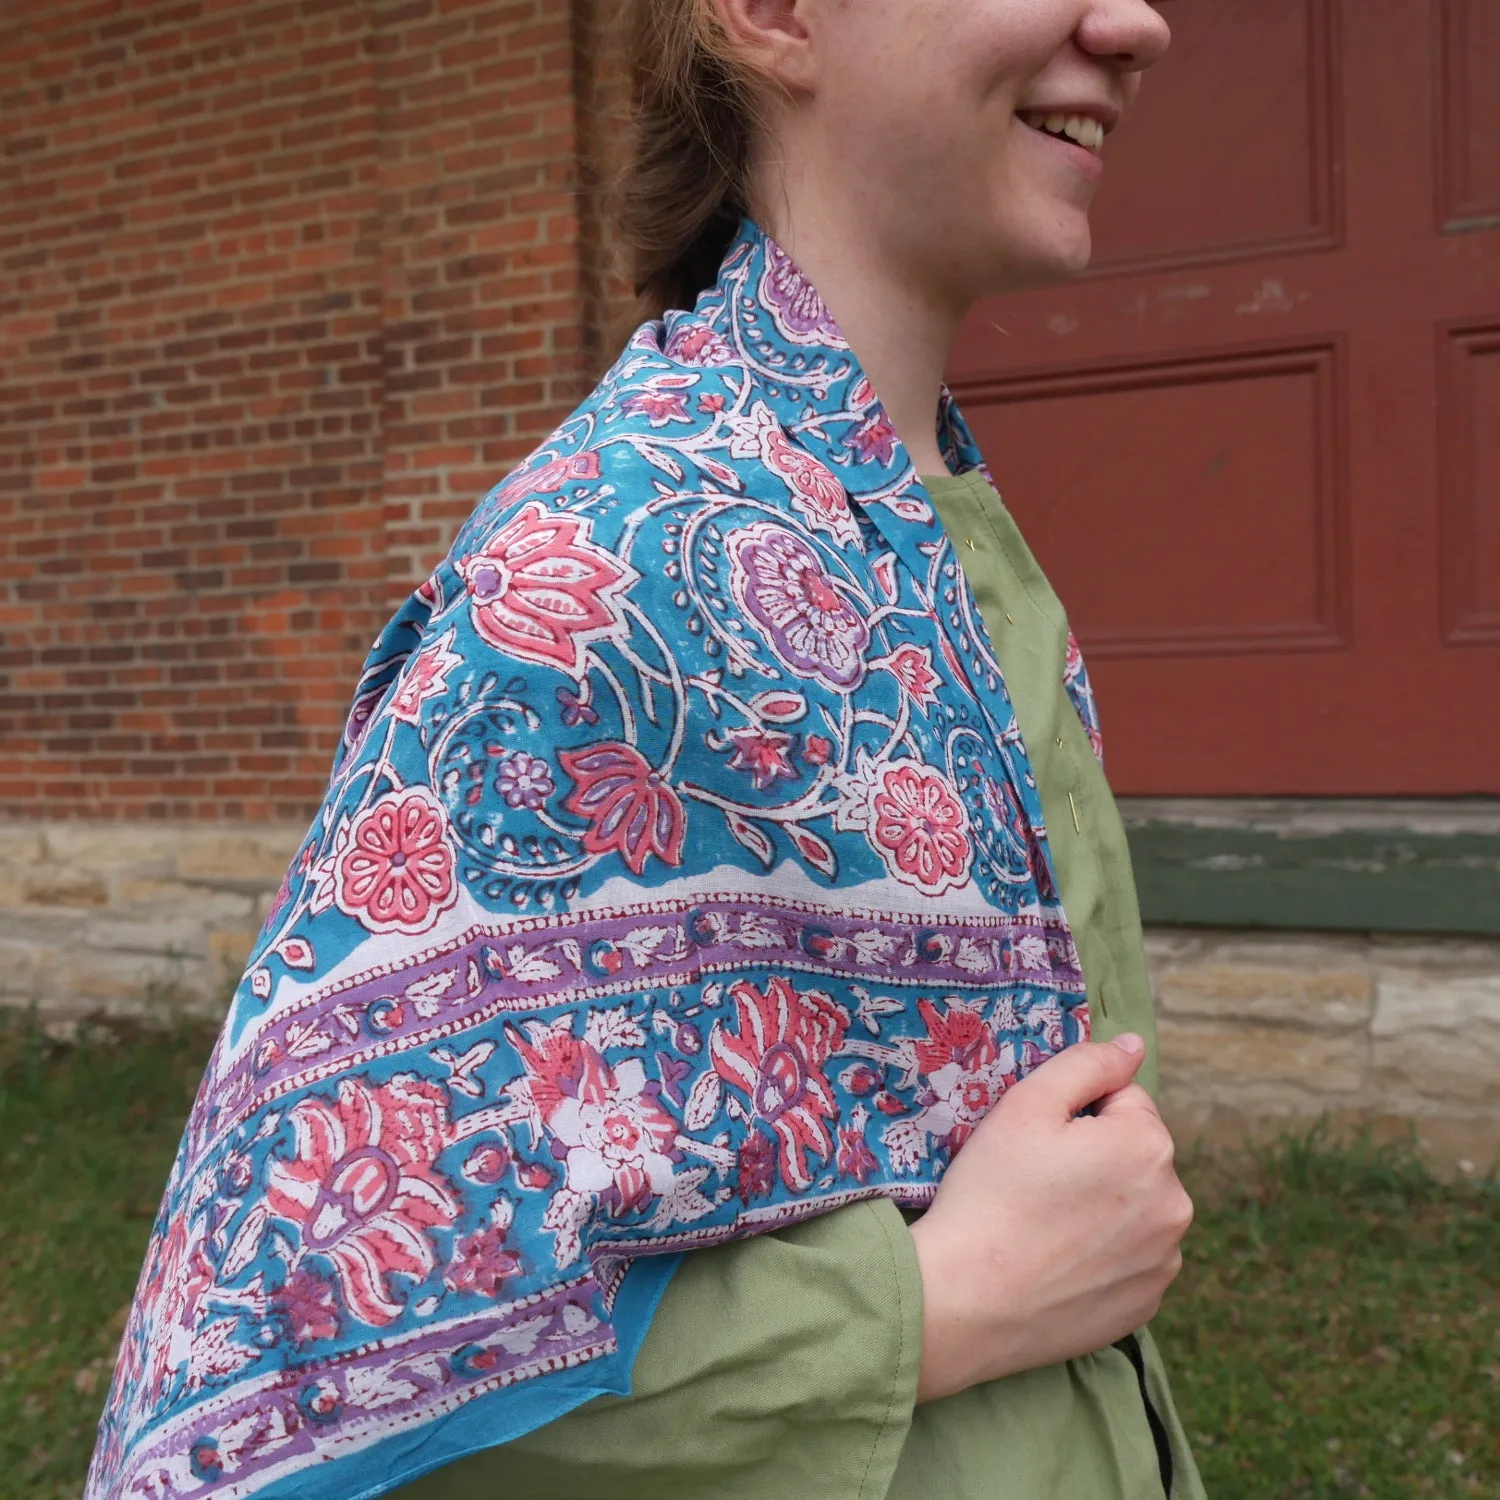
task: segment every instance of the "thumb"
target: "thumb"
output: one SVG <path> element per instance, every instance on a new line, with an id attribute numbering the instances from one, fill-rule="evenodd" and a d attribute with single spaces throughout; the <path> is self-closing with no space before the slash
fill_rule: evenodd
<path id="1" fill-rule="evenodd" d="M 1076 1044 L 1055 1055 L 1010 1091 L 1013 1095 L 1027 1090 L 1033 1107 L 1039 1107 L 1066 1120 L 1102 1098 L 1121 1090 L 1133 1080 L 1145 1057 L 1145 1043 L 1138 1034 L 1125 1033 L 1108 1042 Z"/>

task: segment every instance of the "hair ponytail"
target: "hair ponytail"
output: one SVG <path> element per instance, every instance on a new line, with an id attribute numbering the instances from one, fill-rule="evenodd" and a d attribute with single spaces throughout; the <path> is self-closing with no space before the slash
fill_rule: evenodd
<path id="1" fill-rule="evenodd" d="M 698 294 L 712 283 L 747 205 L 747 182 L 752 136 L 758 120 L 759 95 L 754 81 L 732 55 L 711 0 L 630 0 L 627 45 L 635 146 L 616 189 L 618 245 L 643 318 L 659 317 L 667 307 L 691 307 Z"/>

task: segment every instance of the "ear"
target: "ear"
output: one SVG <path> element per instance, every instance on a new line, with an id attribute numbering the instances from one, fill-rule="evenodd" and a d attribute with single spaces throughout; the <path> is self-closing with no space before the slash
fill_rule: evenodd
<path id="1" fill-rule="evenodd" d="M 778 85 L 792 95 L 813 92 L 818 81 L 811 11 L 816 8 L 816 0 L 710 0 L 731 49 L 750 72 Z"/>

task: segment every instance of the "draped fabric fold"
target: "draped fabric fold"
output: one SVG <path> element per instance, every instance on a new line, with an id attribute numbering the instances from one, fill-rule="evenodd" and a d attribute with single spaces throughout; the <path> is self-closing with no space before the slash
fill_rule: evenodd
<path id="1" fill-rule="evenodd" d="M 641 326 L 597 389 L 465 522 L 447 557 L 389 622 L 367 659 L 325 798 L 259 936 L 206 1073 L 156 1223 L 103 1420 L 86 1500 L 373 1497 L 443 1462 L 536 1428 L 600 1393 L 628 1391 L 630 1363 L 681 1253 L 881 1194 L 909 1206 L 928 1202 L 946 1164 L 1008 1085 L 1089 1032 L 1083 977 L 1051 875 L 1038 792 L 981 616 L 902 444 L 822 300 L 778 245 L 748 219 L 698 305 Z M 983 468 L 971 436 L 946 389 L 935 418 L 953 472 Z M 1085 672 L 1071 652 L 1066 685 L 1091 733 L 1096 726 Z"/>

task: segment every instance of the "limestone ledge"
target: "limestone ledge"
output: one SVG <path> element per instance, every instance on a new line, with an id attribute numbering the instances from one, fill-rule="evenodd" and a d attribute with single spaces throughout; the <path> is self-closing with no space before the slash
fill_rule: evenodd
<path id="1" fill-rule="evenodd" d="M 279 885 L 307 831 L 306 824 L 48 822 L 0 824 L 0 1002 L 37 1007 L 60 1020 L 96 1012 L 145 1014 L 174 1006 L 210 1014 L 224 1004 L 238 979 Z"/>
<path id="2" fill-rule="evenodd" d="M 1413 1132 L 1435 1159 L 1478 1173 L 1500 1160 L 1500 941 L 1413 936 L 1153 929 L 1147 933 L 1147 955 L 1157 1004 L 1163 1112 L 1180 1140 L 1235 1141 L 1301 1125 L 1326 1115 L 1336 1128 L 1367 1122 L 1383 1137 Z"/>
<path id="3" fill-rule="evenodd" d="M 1147 952 L 1158 1008 L 1163 1110 L 1181 1139 L 1237 1140 L 1329 1115 L 1337 1124 L 1368 1120 L 1385 1133 L 1412 1129 L 1438 1158 L 1482 1171 L 1500 1156 L 1500 940 L 1156 928 L 1147 934 Z M 307 832 L 305 824 L 48 823 L 0 825 L 0 1003 L 36 1006 L 58 1023 L 96 1012 L 148 1015 L 174 1006 L 214 1015 L 232 992 L 279 883 Z"/>

